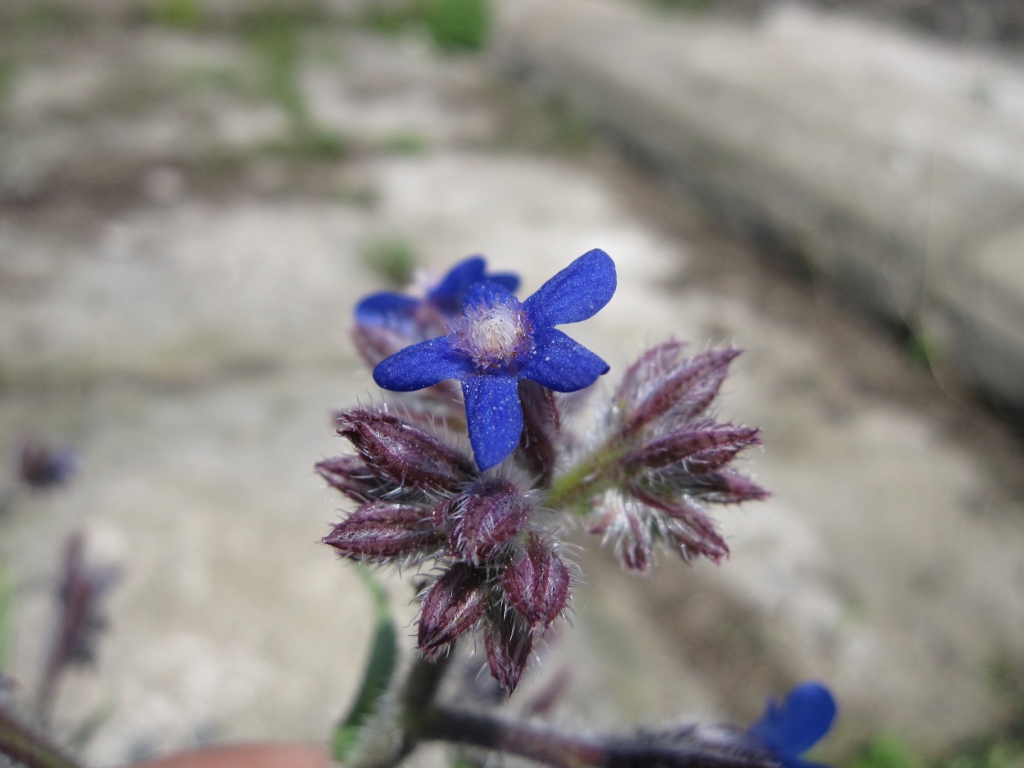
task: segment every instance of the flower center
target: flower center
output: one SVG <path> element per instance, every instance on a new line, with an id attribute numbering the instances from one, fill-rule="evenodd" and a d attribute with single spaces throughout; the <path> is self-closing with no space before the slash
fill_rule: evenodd
<path id="1" fill-rule="evenodd" d="M 530 350 L 532 327 L 524 312 L 512 303 L 500 302 L 490 306 L 483 304 L 466 307 L 463 316 L 453 329 L 457 348 L 473 359 L 481 373 L 498 370 L 515 374 Z"/>

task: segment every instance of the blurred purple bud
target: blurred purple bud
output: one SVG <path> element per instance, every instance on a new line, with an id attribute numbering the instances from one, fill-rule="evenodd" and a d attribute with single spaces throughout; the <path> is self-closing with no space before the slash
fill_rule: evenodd
<path id="1" fill-rule="evenodd" d="M 362 459 L 356 456 L 341 456 L 320 461 L 315 466 L 316 472 L 330 485 L 352 500 L 362 504 L 379 497 L 393 487 L 389 484 L 382 483 L 374 477 Z"/>
<path id="2" fill-rule="evenodd" d="M 667 367 L 650 380 L 640 382 L 634 393 L 639 398 L 627 412 L 627 419 L 622 431 L 627 434 L 635 433 L 653 421 L 669 417 L 681 423 L 700 415 L 712 403 L 726 377 L 729 364 L 741 353 L 738 349 L 711 350 L 686 359 L 679 359 L 682 348 L 677 342 L 668 342 L 651 357 Z M 642 371 L 650 375 L 654 373 L 654 365 L 642 366 Z"/>
<path id="3" fill-rule="evenodd" d="M 352 338 L 357 351 L 363 359 L 369 366 L 374 367 L 381 361 L 414 342 L 419 341 L 418 337 L 408 335 L 398 328 L 380 325 L 381 326 L 361 325 L 357 324 L 352 331 Z"/>
<path id="4" fill-rule="evenodd" d="M 418 621 L 418 650 L 428 657 L 434 657 L 462 634 L 473 627 L 483 615 L 487 607 L 486 572 L 465 563 L 455 563 L 425 591 Z"/>
<path id="5" fill-rule="evenodd" d="M 425 512 L 422 508 L 381 501 L 373 501 L 362 506 L 353 512 L 342 522 L 334 524 L 332 532 L 322 539 L 323 543 L 333 547 L 341 554 L 356 561 L 387 562 L 427 550 L 436 550 L 443 540 L 443 534 L 433 527 L 429 512 Z"/>
<path id="6" fill-rule="evenodd" d="M 524 714 L 530 717 L 546 716 L 564 700 L 569 691 L 573 677 L 571 671 L 567 668 L 561 668 L 554 677 L 549 679 L 544 687 L 524 708 Z"/>
<path id="7" fill-rule="evenodd" d="M 335 419 L 339 433 L 350 441 L 372 473 L 400 486 L 410 486 L 428 491 L 454 491 L 477 475 L 474 466 L 468 458 L 421 429 L 410 425 L 393 415 L 381 410 L 359 408 L 337 413 Z"/>
<path id="8" fill-rule="evenodd" d="M 534 626 L 549 626 L 562 612 L 568 604 L 572 579 L 570 568 L 556 553 L 553 546 L 536 534 L 531 534 L 522 555 L 506 567 L 501 580 L 506 597 L 512 605 L 527 622 Z"/>
<path id="9" fill-rule="evenodd" d="M 653 537 L 650 511 L 631 498 L 626 498 L 616 491 L 607 491 L 596 506 L 596 514 L 594 520 L 588 527 L 588 532 L 602 536 L 605 542 L 611 540 L 614 544 L 615 552 L 623 566 L 629 570 L 642 573 L 648 572 L 653 562 Z"/>
<path id="10" fill-rule="evenodd" d="M 732 460 L 738 452 L 749 446 L 760 444 L 758 434 L 760 429 L 713 423 L 705 426 L 682 430 L 650 441 L 629 453 L 622 461 L 628 472 L 642 468 L 657 469 L 681 462 L 686 472 L 700 474 L 718 469 Z"/>
<path id="11" fill-rule="evenodd" d="M 64 614 L 61 632 L 70 662 L 81 663 L 91 663 L 95 657 L 95 645 L 99 632 L 107 626 L 107 620 L 103 612 L 102 601 L 118 579 L 118 572 L 116 568 L 96 566 L 86 563 L 84 535 L 80 531 L 71 537 L 66 547 L 63 579 L 58 593 Z"/>
<path id="12" fill-rule="evenodd" d="M 84 533 L 76 532 L 68 540 L 64 555 L 64 570 L 58 591 L 60 606 L 59 619 L 51 640 L 51 648 L 37 698 L 37 707 L 43 720 L 47 719 L 63 672 L 70 666 L 89 664 L 95 660 L 97 643 L 100 632 L 105 629 L 108 623 L 104 610 L 104 599 L 118 579 L 119 574 L 116 568 L 93 566 L 86 561 Z"/>
<path id="13" fill-rule="evenodd" d="M 560 419 L 558 406 L 553 391 L 529 379 L 518 379 L 519 396 L 523 411 L 524 425 L 519 445 L 520 451 L 517 455 L 521 457 L 527 468 L 537 479 L 537 487 L 546 487 L 550 485 L 556 462 L 556 442 L 559 435 Z"/>
<path id="14" fill-rule="evenodd" d="M 680 498 L 666 498 L 650 492 L 643 488 L 632 486 L 629 490 L 636 499 L 645 504 L 666 513 L 660 519 L 660 532 L 668 544 L 672 545 L 688 563 L 691 559 L 693 553 L 701 554 L 717 563 L 730 553 L 727 544 L 715 528 L 714 524 L 700 508 Z"/>
<path id="15" fill-rule="evenodd" d="M 484 637 L 488 664 L 492 675 L 510 695 L 515 690 L 528 663 L 533 649 L 533 630 L 515 611 L 508 611 L 496 616 L 489 614 Z"/>
<path id="16" fill-rule="evenodd" d="M 627 368 L 613 398 L 616 402 L 620 402 L 628 411 L 632 411 L 643 399 L 649 395 L 653 388 L 671 369 L 677 365 L 685 344 L 675 340 L 669 340 L 643 352 L 634 363 Z"/>
<path id="17" fill-rule="evenodd" d="M 531 506 L 514 485 L 508 481 L 495 479 L 479 482 L 455 506 L 450 537 L 450 544 L 455 555 L 479 565 L 492 559 L 508 541 L 518 534 L 526 520 Z"/>
<path id="18" fill-rule="evenodd" d="M 20 450 L 18 472 L 20 480 L 33 489 L 43 489 L 56 487 L 65 484 L 78 472 L 79 458 L 77 451 L 71 446 L 51 446 L 33 437 L 25 437 L 22 442 Z"/>
<path id="19" fill-rule="evenodd" d="M 747 501 L 763 500 L 769 497 L 770 493 L 750 479 L 734 471 L 708 472 L 696 476 L 679 466 L 678 472 L 673 468 L 660 472 L 657 476 L 666 486 L 683 489 L 687 494 L 704 502 L 724 504 L 741 503 Z"/>
<path id="20" fill-rule="evenodd" d="M 640 573 L 649 573 L 653 563 L 653 542 L 649 526 L 645 525 L 639 514 L 630 514 L 627 518 L 627 526 L 616 543 L 616 551 L 625 569 Z"/>

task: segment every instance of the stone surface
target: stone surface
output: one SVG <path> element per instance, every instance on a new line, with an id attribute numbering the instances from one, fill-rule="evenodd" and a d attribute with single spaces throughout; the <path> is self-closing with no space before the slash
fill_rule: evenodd
<path id="1" fill-rule="evenodd" d="M 918 334 L 929 333 L 924 316 L 955 312 L 969 336 L 955 334 L 935 353 L 976 387 L 1019 410 L 1024 408 L 1024 370 L 1017 355 L 1001 356 L 1005 336 L 1015 348 L 1024 340 L 1024 325 L 1015 319 L 990 330 L 982 309 L 948 302 L 947 261 L 956 261 L 959 272 L 974 270 L 975 252 L 995 233 L 1016 223 L 1024 202 L 1024 67 L 1011 58 L 912 37 L 860 19 L 780 4 L 756 22 L 741 24 L 697 15 L 655 18 L 637 6 L 605 0 L 575 0 L 565 3 L 509 2 L 499 5 L 498 57 L 505 67 L 566 98 L 666 172 L 688 184 L 722 219 L 841 291 L 847 299 L 874 316 Z M 1001 262 L 997 284 L 1019 285 L 1024 260 Z M 1015 289 L 1013 302 L 1024 308 L 1024 295 Z M 982 306 L 1000 299 L 985 293 Z M 1008 375 L 1018 386 L 1006 387 Z"/>

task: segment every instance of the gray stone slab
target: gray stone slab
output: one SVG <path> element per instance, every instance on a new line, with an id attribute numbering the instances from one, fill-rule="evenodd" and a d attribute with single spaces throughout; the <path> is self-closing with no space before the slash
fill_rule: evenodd
<path id="1" fill-rule="evenodd" d="M 656 16 L 637 5 L 600 0 L 573 0 L 564 3 L 508 2 L 499 5 L 497 59 L 506 68 L 560 94 L 695 191 L 729 224 L 801 265 L 875 317 L 925 334 L 925 314 L 955 315 L 938 355 L 978 388 L 1019 409 L 1024 407 L 1024 370 L 1016 353 L 1000 354 L 1006 336 L 1018 347 L 1024 328 L 1016 321 L 994 327 L 968 303 L 951 301 L 958 277 L 975 269 L 974 251 L 1024 214 L 1024 64 L 995 55 L 913 37 L 865 21 L 782 5 L 750 25 L 697 16 Z M 978 307 L 1005 300 L 1024 308 L 1024 294 L 1018 290 L 1024 259 L 1004 259 L 985 268 L 1003 296 L 979 295 Z M 956 262 L 955 273 L 945 269 L 948 261 Z"/>

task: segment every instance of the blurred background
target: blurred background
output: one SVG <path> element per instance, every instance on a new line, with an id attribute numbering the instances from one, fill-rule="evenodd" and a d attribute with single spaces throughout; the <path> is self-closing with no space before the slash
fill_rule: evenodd
<path id="1" fill-rule="evenodd" d="M 725 389 L 721 418 L 764 427 L 764 448 L 742 467 L 775 494 L 768 502 L 715 510 L 733 553 L 720 567 L 662 556 L 652 578 L 631 578 L 584 533 L 576 536 L 587 581 L 576 590 L 574 627 L 555 636 L 527 686 L 566 670 L 572 685 L 555 718 L 569 727 L 616 729 L 695 718 L 752 723 L 767 697 L 809 677 L 827 681 L 840 701 L 841 717 L 820 758 L 859 768 L 1007 768 L 1024 765 L 1024 130 L 1024 6 L 1013 0 L 857 0 L 778 5 L 750 0 L 300 0 L 0 0 L 0 540 L 0 694 L 28 708 L 44 697 L 54 732 L 97 765 L 114 765 L 194 744 L 250 739 L 324 740 L 355 689 L 370 638 L 372 607 L 355 571 L 318 543 L 344 504 L 312 471 L 314 462 L 345 450 L 331 428 L 331 410 L 380 398 L 349 342 L 352 307 L 361 296 L 483 253 L 494 269 L 520 272 L 525 296 L 580 254 L 599 246 L 616 259 L 621 287 L 604 312 L 569 332 L 613 365 L 603 392 L 642 348 L 673 335 L 697 350 L 730 343 L 746 349 Z M 69 570 L 105 598 L 94 639 L 56 690 L 47 678 L 59 614 L 58 585 Z M 411 648 L 412 590 L 395 575 L 385 574 L 391 602 Z"/>

